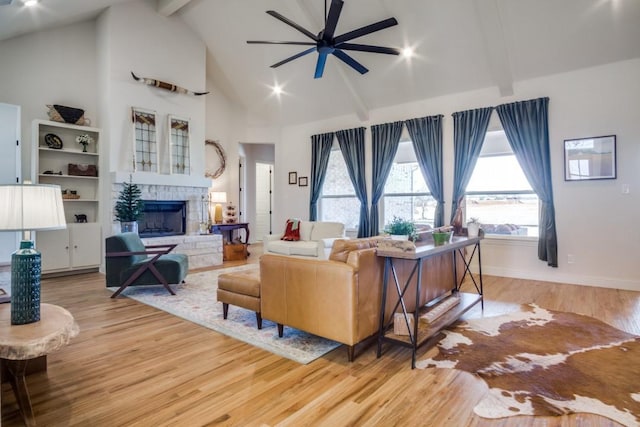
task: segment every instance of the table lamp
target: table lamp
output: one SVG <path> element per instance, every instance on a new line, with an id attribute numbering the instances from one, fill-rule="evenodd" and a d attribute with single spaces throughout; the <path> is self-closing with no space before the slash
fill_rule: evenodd
<path id="1" fill-rule="evenodd" d="M 215 204 L 214 213 L 214 224 L 222 224 L 223 222 L 222 207 L 222 203 L 227 203 L 227 197 L 226 192 L 214 192 L 216 191 L 210 193 L 210 202 Z"/>
<path id="2" fill-rule="evenodd" d="M 0 231 L 23 231 L 23 237 L 18 250 L 11 255 L 11 324 L 18 325 L 36 322 L 40 320 L 40 298 L 41 254 L 34 248 L 34 243 L 31 239 L 31 231 L 38 230 L 49 230 L 66 228 L 66 224 L 60 186 L 56 185 L 46 185 L 17 184 L 13 185 L 0 185 Z"/>

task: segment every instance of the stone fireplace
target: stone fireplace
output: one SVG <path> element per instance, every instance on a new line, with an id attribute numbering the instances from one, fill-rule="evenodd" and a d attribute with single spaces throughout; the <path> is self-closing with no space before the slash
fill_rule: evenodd
<path id="1" fill-rule="evenodd" d="M 138 223 L 139 234 L 141 238 L 148 237 L 159 237 L 186 234 L 186 219 L 187 205 L 186 201 L 150 200 L 144 200 L 144 217 Z"/>
<path id="2" fill-rule="evenodd" d="M 202 206 L 203 197 L 206 201 L 209 189 L 201 187 L 194 187 L 161 185 L 137 184 L 141 191 L 141 196 L 145 203 L 154 201 L 173 202 L 175 201 L 184 202 L 185 207 L 184 218 L 184 229 L 182 234 L 198 234 L 199 230 L 199 222 L 208 222 L 208 213 Z M 112 211 L 113 211 L 120 192 L 123 186 L 119 183 L 112 184 Z M 139 224 L 139 228 L 142 228 L 143 224 Z"/>
<path id="3" fill-rule="evenodd" d="M 176 252 L 188 254 L 189 259 L 189 268 L 194 269 L 211 266 L 222 265 L 223 259 L 222 236 L 210 234 L 204 235 L 199 235 L 199 223 L 208 221 L 208 212 L 203 204 L 203 200 L 207 200 L 208 194 L 208 187 L 144 184 L 136 183 L 141 190 L 141 197 L 146 203 L 163 202 L 158 205 L 168 202 L 168 206 L 172 206 L 173 202 L 180 202 L 184 207 L 179 213 L 184 222 L 182 235 L 175 235 L 156 237 L 145 237 L 141 235 L 145 244 L 177 244 Z M 119 194 L 124 186 L 120 183 L 111 183 L 111 211 L 113 212 Z M 139 223 L 139 230 L 144 227 L 144 219 Z M 171 226 L 165 226 L 162 228 L 176 228 Z"/>

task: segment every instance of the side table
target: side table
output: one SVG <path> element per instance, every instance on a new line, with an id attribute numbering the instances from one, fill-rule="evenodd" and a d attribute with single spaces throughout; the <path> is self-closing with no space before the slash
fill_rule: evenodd
<path id="1" fill-rule="evenodd" d="M 28 362 L 58 350 L 68 344 L 71 339 L 79 334 L 79 328 L 72 315 L 64 308 L 51 304 L 41 303 L 41 321 L 23 325 L 11 325 L 10 316 L 10 304 L 0 304 L 0 358 L 6 367 L 9 374 L 9 379 L 21 412 L 27 426 L 35 426 L 35 420 L 27 387 L 25 377 Z"/>

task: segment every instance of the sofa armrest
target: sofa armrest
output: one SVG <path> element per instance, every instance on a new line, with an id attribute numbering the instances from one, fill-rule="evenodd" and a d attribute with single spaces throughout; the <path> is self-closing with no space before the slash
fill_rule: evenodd
<path id="1" fill-rule="evenodd" d="M 270 235 L 265 235 L 263 238 L 263 242 L 267 242 L 279 240 L 281 239 L 283 235 L 281 234 L 268 234 Z"/>

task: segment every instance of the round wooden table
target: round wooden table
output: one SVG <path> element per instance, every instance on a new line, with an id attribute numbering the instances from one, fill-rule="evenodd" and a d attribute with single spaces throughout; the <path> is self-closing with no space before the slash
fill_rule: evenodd
<path id="1" fill-rule="evenodd" d="M 0 358 L 9 373 L 9 379 L 21 412 L 27 426 L 35 426 L 35 420 L 25 380 L 25 373 L 29 360 L 41 357 L 58 350 L 68 344 L 71 339 L 79 334 L 79 328 L 72 315 L 64 308 L 54 305 L 42 303 L 40 308 L 41 314 L 40 321 L 22 325 L 12 325 L 10 318 L 10 304 L 0 304 Z"/>

